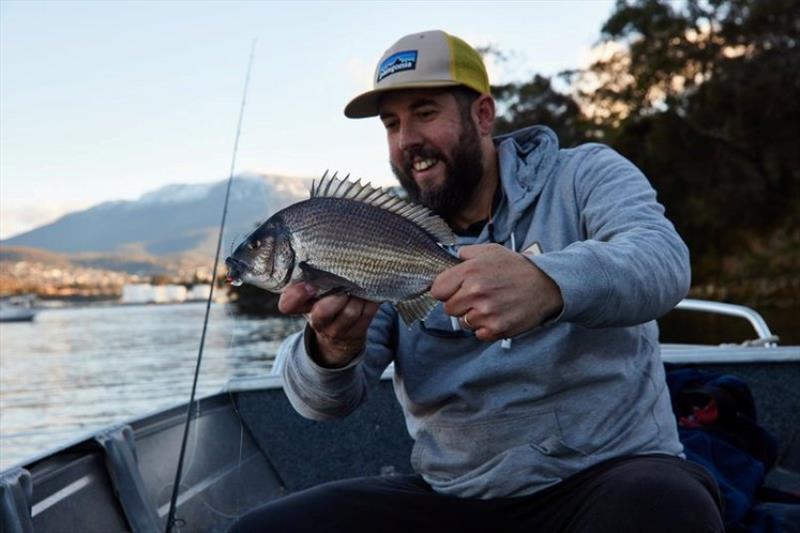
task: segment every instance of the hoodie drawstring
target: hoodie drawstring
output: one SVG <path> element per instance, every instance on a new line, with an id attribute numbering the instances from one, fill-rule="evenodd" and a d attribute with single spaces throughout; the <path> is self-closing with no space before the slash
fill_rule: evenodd
<path id="1" fill-rule="evenodd" d="M 501 342 L 501 348 L 505 350 L 509 350 L 512 345 L 512 340 L 509 336 L 508 338 L 504 338 Z M 516 247 L 514 231 L 512 230 L 510 234 L 511 243 L 511 247 L 512 251 L 516 252 Z"/>

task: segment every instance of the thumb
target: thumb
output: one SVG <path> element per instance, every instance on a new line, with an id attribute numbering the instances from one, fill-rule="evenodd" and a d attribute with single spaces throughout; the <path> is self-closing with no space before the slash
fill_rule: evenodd
<path id="1" fill-rule="evenodd" d="M 495 244 L 480 244 L 478 245 L 469 245 L 463 246 L 458 250 L 458 254 L 461 259 L 466 260 L 471 259 L 489 251 Z"/>

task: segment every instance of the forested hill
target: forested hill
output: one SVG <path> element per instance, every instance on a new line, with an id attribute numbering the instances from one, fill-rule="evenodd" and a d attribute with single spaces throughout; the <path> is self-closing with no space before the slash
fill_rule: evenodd
<path id="1" fill-rule="evenodd" d="M 621 1 L 600 30 L 599 58 L 589 68 L 562 73 L 558 81 L 570 89 L 555 91 L 554 80 L 539 76 L 493 88 L 500 108 L 499 133 L 536 123 L 547 124 L 557 132 L 563 147 L 594 141 L 608 143 L 639 166 L 652 182 L 671 219 L 691 249 L 695 295 L 760 304 L 796 305 L 800 297 L 800 56 L 800 27 L 796 0 L 749 1 L 737 0 L 670 2 L 663 0 Z"/>

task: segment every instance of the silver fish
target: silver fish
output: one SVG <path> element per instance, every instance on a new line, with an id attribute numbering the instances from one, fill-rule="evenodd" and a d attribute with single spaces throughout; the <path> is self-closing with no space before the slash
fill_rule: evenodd
<path id="1" fill-rule="evenodd" d="M 379 188 L 326 175 L 316 184 L 312 185 L 310 199 L 296 203 L 274 214 L 243 241 L 225 262 L 229 269 L 228 281 L 235 285 L 246 283 L 274 292 L 280 292 L 292 282 L 303 281 L 313 284 L 322 295 L 340 292 L 377 302 L 389 301 L 395 305 L 407 325 L 425 318 L 437 303 L 429 293 L 430 286 L 439 273 L 461 261 L 441 246 L 455 243 L 455 236 L 447 224 L 425 207 L 411 203 Z"/>

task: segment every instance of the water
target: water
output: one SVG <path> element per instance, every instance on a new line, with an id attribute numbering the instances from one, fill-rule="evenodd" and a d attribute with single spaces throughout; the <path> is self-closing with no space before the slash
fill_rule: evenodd
<path id="1" fill-rule="evenodd" d="M 0 470 L 102 426 L 188 400 L 200 340 L 205 303 L 172 305 L 68 308 L 41 311 L 33 323 L 0 323 Z M 197 395 L 218 392 L 231 377 L 267 375 L 281 340 L 288 334 L 299 329 L 302 321 L 284 318 L 256 319 L 232 316 L 225 305 L 212 305 Z"/>

